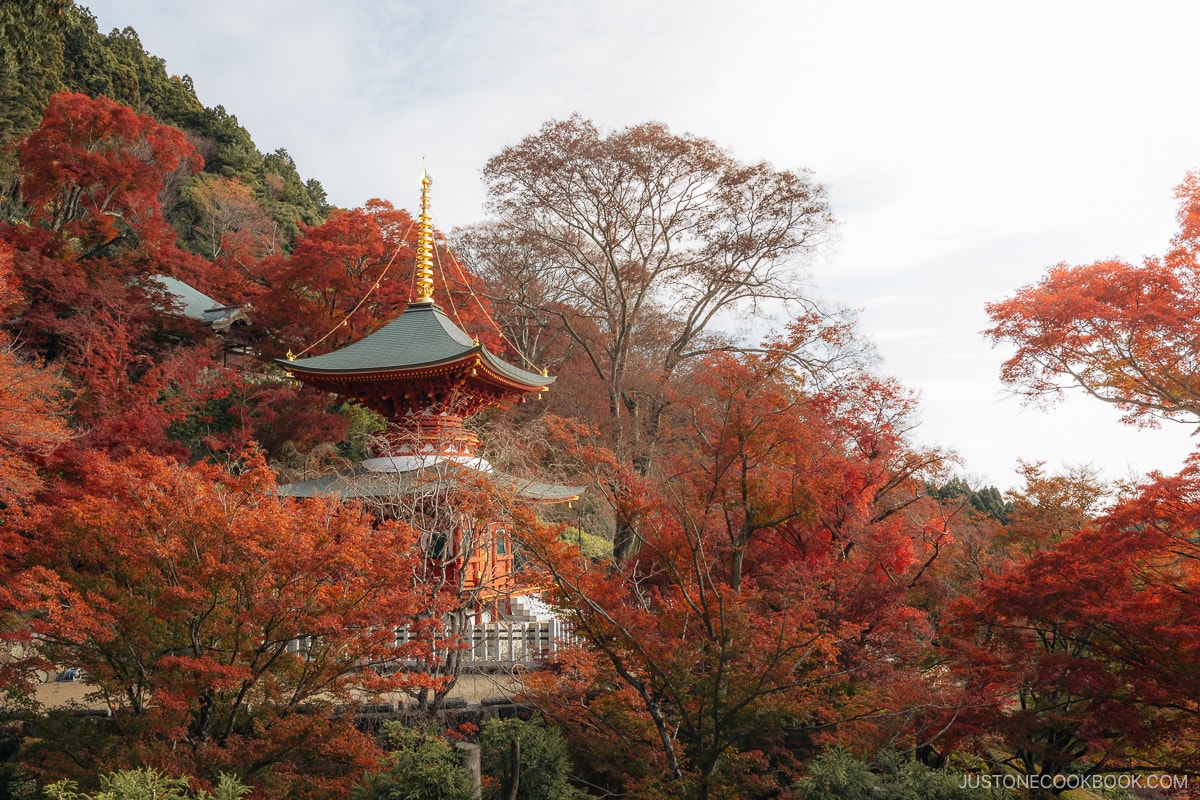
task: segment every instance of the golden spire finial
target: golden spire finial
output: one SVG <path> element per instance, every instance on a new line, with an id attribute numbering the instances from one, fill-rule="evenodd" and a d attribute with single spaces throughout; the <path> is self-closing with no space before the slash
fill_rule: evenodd
<path id="1" fill-rule="evenodd" d="M 416 257 L 416 274 L 415 279 L 417 296 L 415 302 L 420 303 L 433 303 L 433 237 L 431 221 L 429 214 L 429 188 L 432 182 L 427 172 L 423 172 L 421 183 L 421 204 L 418 225 Z"/>

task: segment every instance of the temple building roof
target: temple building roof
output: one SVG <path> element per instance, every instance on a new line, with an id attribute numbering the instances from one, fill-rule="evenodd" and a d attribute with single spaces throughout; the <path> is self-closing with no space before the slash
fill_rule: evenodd
<path id="1" fill-rule="evenodd" d="M 161 284 L 173 300 L 176 307 L 173 311 L 185 317 L 199 321 L 216 330 L 227 328 L 234 323 L 247 321 L 244 309 L 238 306 L 225 306 L 197 289 L 182 281 L 167 275 L 154 275 L 152 279 Z"/>
<path id="2" fill-rule="evenodd" d="M 517 391 L 539 391 L 547 388 L 555 378 L 517 368 L 497 357 L 461 329 L 433 302 L 413 302 L 397 319 L 362 339 L 328 354 L 289 361 L 281 359 L 276 361 L 297 376 L 305 378 L 364 376 L 403 372 L 476 360 Z"/>
<path id="3" fill-rule="evenodd" d="M 327 496 L 343 499 L 390 500 L 425 489 L 451 487 L 464 476 L 469 481 L 471 477 L 467 467 L 455 466 L 448 462 L 438 460 L 420 468 L 401 471 L 371 469 L 359 465 L 350 470 L 313 479 L 279 486 L 278 491 L 282 496 L 303 497 Z M 494 485 L 524 499 L 536 502 L 559 503 L 577 500 L 586 487 L 560 485 L 512 476 L 488 469 L 488 479 Z"/>
<path id="4" fill-rule="evenodd" d="M 414 283 L 416 296 L 398 318 L 358 341 L 324 355 L 277 360 L 294 378 L 320 389 L 356 399 L 420 441 L 417 451 L 446 449 L 471 450 L 476 443 L 471 434 L 461 432 L 462 421 L 489 406 L 506 406 L 528 393 L 545 391 L 554 380 L 547 375 L 521 369 L 497 357 L 448 317 L 434 301 L 433 261 L 434 239 L 429 209 L 429 176 L 422 177 L 421 209 L 418 219 Z"/>

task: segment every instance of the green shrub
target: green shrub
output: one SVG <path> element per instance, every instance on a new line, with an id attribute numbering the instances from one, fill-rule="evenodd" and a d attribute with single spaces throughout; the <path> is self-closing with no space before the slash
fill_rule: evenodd
<path id="1" fill-rule="evenodd" d="M 568 780 L 571 768 L 565 741 L 557 730 L 544 725 L 541 720 L 536 718 L 527 722 L 518 719 L 502 720 L 490 720 L 484 723 L 481 734 L 483 772 L 489 778 L 484 793 L 485 800 L 506 800 L 511 796 L 514 779 L 519 782 L 517 796 L 523 800 L 581 800 L 590 796 L 571 786 Z"/>
<path id="2" fill-rule="evenodd" d="M 75 782 L 68 780 L 59 781 L 46 787 L 44 791 L 47 800 L 238 800 L 251 792 L 250 788 L 243 785 L 234 777 L 222 774 L 213 792 L 202 791 L 191 793 L 188 777 L 171 778 L 151 767 L 113 772 L 100 778 L 100 791 L 93 795 L 79 793 Z"/>
<path id="3" fill-rule="evenodd" d="M 381 761 L 381 770 L 365 775 L 352 792 L 352 800 L 472 800 L 471 780 L 458 755 L 446 740 L 436 735 L 405 727 L 397 722 L 385 722 L 380 739 L 382 745 L 391 751 Z"/>
<path id="4" fill-rule="evenodd" d="M 578 546 L 582 554 L 595 561 L 606 561 L 611 559 L 613 554 L 613 545 L 611 541 L 600 536 L 595 535 L 574 527 L 567 527 L 562 534 L 562 540 Z"/>
<path id="5" fill-rule="evenodd" d="M 986 789 L 964 786 L 962 773 L 934 769 L 896 752 L 886 752 L 879 755 L 873 764 L 868 764 L 840 747 L 817 756 L 808 766 L 807 776 L 794 787 L 798 800 L 984 800 L 988 798 L 1008 798 L 1012 795 L 1004 789 Z"/>

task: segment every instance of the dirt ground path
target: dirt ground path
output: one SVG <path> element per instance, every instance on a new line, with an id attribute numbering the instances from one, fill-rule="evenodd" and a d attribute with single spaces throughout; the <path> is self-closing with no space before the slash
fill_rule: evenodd
<path id="1" fill-rule="evenodd" d="M 469 705 L 475 705 L 486 699 L 506 697 L 511 698 L 521 687 L 520 681 L 507 673 L 469 673 L 461 675 L 448 697 L 465 699 Z M 37 699 L 47 708 L 60 708 L 74 705 L 92 709 L 103 709 L 103 704 L 95 701 L 89 702 L 86 697 L 93 688 L 80 681 L 57 681 L 40 684 L 36 690 Z"/>

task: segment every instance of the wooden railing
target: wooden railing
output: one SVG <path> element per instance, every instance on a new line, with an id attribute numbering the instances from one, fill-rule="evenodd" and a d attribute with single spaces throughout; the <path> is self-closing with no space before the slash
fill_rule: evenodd
<path id="1" fill-rule="evenodd" d="M 562 647 L 575 644 L 577 640 L 571 625 L 563 620 L 553 619 L 546 621 L 503 621 L 478 624 L 467 622 L 464 629 L 454 638 L 462 666 L 475 669 L 504 668 L 516 666 L 536 668 L 553 658 Z M 314 637 L 301 637 L 288 641 L 286 650 L 306 657 Z M 410 633 L 405 629 L 396 629 L 395 644 L 399 647 L 410 643 Z M 438 657 L 445 660 L 451 653 L 450 647 L 438 650 Z M 395 666 L 415 666 L 413 662 L 397 660 Z"/>
<path id="2" fill-rule="evenodd" d="M 469 622 L 459 635 L 461 663 L 465 666 L 479 668 L 521 666 L 534 668 L 549 660 L 565 645 L 574 643 L 575 637 L 570 625 L 563 620 L 534 621 L 505 621 L 476 624 Z M 397 630 L 397 646 L 409 642 L 407 630 Z"/>

